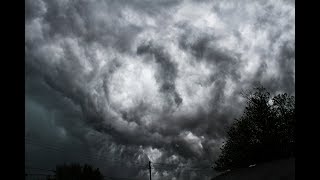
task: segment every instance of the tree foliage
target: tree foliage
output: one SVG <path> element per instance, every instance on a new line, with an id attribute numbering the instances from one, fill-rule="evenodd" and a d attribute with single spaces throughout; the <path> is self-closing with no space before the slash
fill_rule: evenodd
<path id="1" fill-rule="evenodd" d="M 60 165 L 56 166 L 56 180 L 98 180 L 102 180 L 103 178 L 102 174 L 100 173 L 99 169 L 94 169 L 92 166 L 85 164 L 82 167 L 80 164 L 74 163 L 75 164 L 66 165 L 68 164 Z"/>
<path id="2" fill-rule="evenodd" d="M 254 91 L 243 94 L 246 99 L 246 107 L 241 117 L 235 120 L 233 124 L 229 128 L 227 132 L 227 140 L 223 145 L 221 149 L 221 153 L 218 159 L 215 163 L 215 170 L 220 171 L 242 167 L 247 167 L 251 164 L 261 162 L 287 157 L 294 155 L 295 135 L 295 98 L 285 93 L 276 95 L 272 98 L 265 88 L 261 87 L 255 87 Z"/>

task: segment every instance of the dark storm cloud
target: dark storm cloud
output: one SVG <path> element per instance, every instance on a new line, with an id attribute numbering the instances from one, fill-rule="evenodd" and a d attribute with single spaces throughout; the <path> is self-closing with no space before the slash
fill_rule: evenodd
<path id="1" fill-rule="evenodd" d="M 184 34 L 181 38 L 179 42 L 180 47 L 185 51 L 189 52 L 194 56 L 196 61 L 205 61 L 209 64 L 214 64 L 217 68 L 218 72 L 210 78 L 210 84 L 217 79 L 225 78 L 225 76 L 232 76 L 232 79 L 236 81 L 240 78 L 237 67 L 239 66 L 239 59 L 238 54 L 234 53 L 235 52 L 224 50 L 226 49 L 221 49 L 214 44 L 219 44 L 219 38 L 217 37 L 211 36 L 204 34 L 198 38 L 192 39 L 188 39 L 188 35 Z M 218 92 L 223 92 L 223 89 L 220 91 Z"/>
<path id="2" fill-rule="evenodd" d="M 49 155 L 40 148 L 29 148 L 29 160 L 31 164 L 50 167 L 65 161 L 76 161 L 84 157 L 75 151 L 107 158 L 102 161 L 91 161 L 110 176 L 131 177 L 139 176 L 148 177 L 148 173 L 144 167 L 134 167 L 134 162 L 145 165 L 148 161 L 179 164 L 186 166 L 210 166 L 220 153 L 220 147 L 225 138 L 225 129 L 233 120 L 241 115 L 244 103 L 240 96 L 241 91 L 246 90 L 256 83 L 260 83 L 270 89 L 272 93 L 283 92 L 294 94 L 295 77 L 294 64 L 295 59 L 294 24 L 294 3 L 290 1 L 256 1 L 252 2 L 242 1 L 178 1 L 160 0 L 156 1 L 142 0 L 125 1 L 103 0 L 80 1 L 58 0 L 47 1 L 39 0 L 27 0 L 25 8 L 25 26 L 26 136 L 37 139 L 43 143 L 63 142 L 61 147 L 65 147 L 66 151 Z M 190 172 L 179 166 L 168 170 L 155 167 L 153 175 L 154 179 L 183 179 L 187 177 L 198 176 L 191 179 L 209 179 L 213 172 Z M 48 160 L 44 160 L 46 156 L 51 156 Z M 36 158 L 40 153 L 42 158 Z M 115 162 L 123 164 L 118 166 Z"/>
<path id="3" fill-rule="evenodd" d="M 162 48 L 158 47 L 154 47 L 154 45 L 153 44 L 149 42 L 148 44 L 144 44 L 138 47 L 137 52 L 138 55 L 141 55 L 149 53 L 153 55 L 154 55 L 156 63 L 159 64 L 159 75 L 157 76 L 157 80 L 160 84 L 160 91 L 167 94 L 169 98 L 172 96 L 174 101 L 177 106 L 179 106 L 182 102 L 183 101 L 176 90 L 175 84 L 175 80 L 177 76 L 177 70 L 176 66 L 178 66 L 173 62 L 171 61 L 169 55 L 164 52 Z M 172 99 L 168 99 L 169 103 L 170 105 L 171 103 Z"/>
<path id="4" fill-rule="evenodd" d="M 277 59 L 277 68 L 279 68 L 280 75 L 277 79 L 275 78 L 268 79 L 264 81 L 262 81 L 266 88 L 267 88 L 273 93 L 277 92 L 278 91 L 285 92 L 289 94 L 294 95 L 295 93 L 295 71 L 294 66 L 291 65 L 295 63 L 295 52 L 294 43 L 292 42 L 285 42 L 280 46 L 279 55 Z M 262 72 L 256 77 L 260 77 L 263 76 L 263 70 L 259 71 Z M 267 69 L 266 65 L 264 63 L 263 69 Z"/>
<path id="5" fill-rule="evenodd" d="M 279 63 L 280 70 L 279 71 L 283 72 L 281 80 L 282 80 L 282 83 L 284 91 L 292 94 L 295 88 L 295 82 L 294 78 L 295 74 L 294 69 L 292 66 L 293 62 L 294 64 L 295 56 L 295 48 L 292 46 L 296 45 L 293 43 L 293 44 L 289 42 L 285 42 L 282 48 L 281 49 L 278 61 Z"/>

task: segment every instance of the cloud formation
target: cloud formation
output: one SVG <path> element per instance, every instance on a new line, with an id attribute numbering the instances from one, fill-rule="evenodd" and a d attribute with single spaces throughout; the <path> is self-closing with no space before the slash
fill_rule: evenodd
<path id="1" fill-rule="evenodd" d="M 294 94 L 295 78 L 295 12 L 294 1 L 276 1 L 272 0 L 256 1 L 238 0 L 230 1 L 159 0 L 155 1 L 145 0 L 78 0 L 25 0 L 25 24 L 26 136 L 46 142 L 63 141 L 63 147 L 71 147 L 63 155 L 72 162 L 80 157 L 73 154 L 72 147 L 84 152 L 108 158 L 103 163 L 95 160 L 96 165 L 105 167 L 104 173 L 112 176 L 149 177 L 145 167 L 137 167 L 130 163 L 146 164 L 150 160 L 155 163 L 170 163 L 182 165 L 168 170 L 155 167 L 153 175 L 154 179 L 182 179 L 187 176 L 193 179 L 204 179 L 212 177 L 212 172 L 185 171 L 185 166 L 207 166 L 212 164 L 219 154 L 219 148 L 225 137 L 225 127 L 241 114 L 244 104 L 239 92 L 250 88 L 257 83 L 261 83 L 274 93 L 283 92 Z M 58 162 L 52 159 L 53 164 L 46 164 L 34 156 L 29 163 L 51 166 Z M 125 164 L 121 166 L 114 165 L 112 159 Z M 39 152 L 33 148 L 30 157 Z"/>

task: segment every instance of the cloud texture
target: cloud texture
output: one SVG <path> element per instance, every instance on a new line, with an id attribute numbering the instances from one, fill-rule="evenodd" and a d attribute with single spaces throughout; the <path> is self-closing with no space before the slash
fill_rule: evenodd
<path id="1" fill-rule="evenodd" d="M 47 0 L 25 0 L 25 64 L 26 136 L 49 143 L 59 141 L 66 150 L 51 157 L 46 156 L 44 152 L 30 147 L 30 163 L 52 166 L 60 159 L 78 160 L 80 156 L 74 155 L 74 151 L 106 157 L 103 162 L 93 161 L 97 166 L 104 167 L 103 172 L 111 176 L 139 177 L 148 178 L 148 172 L 145 167 L 137 167 L 134 163 L 147 164 L 148 159 L 153 162 L 178 164 L 182 166 L 167 169 L 154 166 L 153 175 L 154 179 L 185 179 L 185 177 L 205 179 L 213 176 L 211 171 L 198 172 L 184 170 L 185 166 L 207 166 L 212 164 L 219 154 L 219 148 L 225 137 L 225 127 L 242 113 L 244 103 L 239 93 L 257 83 L 264 85 L 274 93 L 283 92 L 295 94 L 295 12 L 294 1 L 284 0 L 280 1 L 270 0 L 257 1 L 237 0 L 220 1 L 164 0 Z M 53 160 L 40 162 L 39 153 Z M 116 159 L 125 165 L 115 166 L 112 159 Z"/>

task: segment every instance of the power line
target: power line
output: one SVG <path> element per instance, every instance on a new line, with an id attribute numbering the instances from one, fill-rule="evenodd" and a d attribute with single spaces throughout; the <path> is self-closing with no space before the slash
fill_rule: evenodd
<path id="1" fill-rule="evenodd" d="M 52 175 L 53 177 L 56 176 L 51 174 L 37 173 L 25 173 L 25 176 L 44 176 L 48 177 L 47 176 L 51 177 Z M 138 178 L 121 177 L 107 176 L 103 176 L 104 178 L 113 179 L 123 179 L 134 180 L 138 180 Z"/>
<path id="2" fill-rule="evenodd" d="M 208 171 L 212 169 L 212 167 L 205 167 L 201 166 L 201 167 L 182 166 L 181 164 L 167 163 L 155 163 L 157 162 L 153 163 L 151 168 L 157 170 L 169 170 L 175 167 L 176 168 L 180 169 L 180 171 Z M 83 160 L 90 160 L 94 161 L 96 160 L 100 161 L 103 160 L 107 160 L 113 164 L 122 165 L 126 164 L 124 165 L 128 166 L 128 164 L 127 164 L 122 161 L 113 159 L 110 159 L 106 156 L 102 156 L 104 155 L 98 156 L 99 155 L 94 156 L 82 153 L 77 152 L 78 153 L 76 154 L 83 155 L 79 157 Z M 61 152 L 67 152 L 66 150 L 60 147 L 58 147 L 37 142 L 29 138 L 25 138 L 26 142 L 26 144 L 33 145 L 40 147 L 41 147 L 47 150 L 51 150 Z M 129 166 L 137 168 L 146 168 L 147 170 L 148 166 L 145 164 L 138 163 L 134 162 L 128 163 L 130 164 L 135 164 L 134 166 L 130 165 Z M 100 167 L 106 167 L 109 165 L 104 165 Z"/>
<path id="3" fill-rule="evenodd" d="M 39 138 L 32 138 L 27 136 L 23 137 L 25 138 L 25 140 L 40 141 L 42 140 Z M 65 142 L 61 141 L 51 140 L 49 141 L 52 142 L 54 141 L 54 144 L 65 144 Z M 85 144 L 82 142 L 80 143 L 78 144 Z"/>
<path id="4" fill-rule="evenodd" d="M 133 178 L 123 177 L 119 177 L 107 176 L 103 176 L 104 178 L 115 179 L 126 179 L 133 180 L 137 180 L 140 178 Z"/>
<path id="5" fill-rule="evenodd" d="M 181 171 L 212 171 L 212 169 L 207 168 L 205 169 L 178 169 Z M 153 168 L 151 169 L 160 170 L 172 170 L 169 168 Z"/>
<path id="6" fill-rule="evenodd" d="M 67 152 L 66 150 L 60 149 L 55 147 L 47 146 L 35 143 L 27 142 L 25 143 L 28 144 L 33 145 L 49 150 L 51 150 L 59 152 Z M 105 160 L 97 157 L 91 157 L 90 155 L 86 155 L 84 156 L 78 156 L 83 160 L 89 160 L 93 161 L 97 160 L 100 161 Z M 111 160 L 112 164 L 123 165 L 128 165 L 125 162 L 119 161 L 116 162 Z M 148 166 L 146 165 L 138 165 L 132 166 L 131 164 L 131 167 L 140 168 L 145 168 Z M 102 167 L 107 167 L 107 165 L 105 165 Z M 138 164 L 136 163 L 131 163 L 134 164 Z"/>
<path id="7" fill-rule="evenodd" d="M 47 146 L 41 145 L 34 143 L 27 142 L 26 144 L 33 145 L 43 148 L 47 150 L 50 150 L 58 152 L 67 152 L 67 151 L 62 149 L 58 149 L 54 147 Z M 94 159 L 89 156 L 79 156 L 82 158 L 88 160 L 100 160 L 98 159 Z"/>
<path id="8" fill-rule="evenodd" d="M 52 147 L 58 149 L 63 149 L 60 147 L 55 146 L 57 145 L 48 145 L 41 142 L 38 142 L 32 139 L 26 138 L 25 139 L 25 140 L 30 142 L 38 144 L 47 146 Z M 97 158 L 102 158 L 100 157 L 105 158 L 109 158 L 106 156 L 100 155 L 96 155 Z M 87 154 L 77 152 L 79 153 L 77 154 L 82 154 L 86 156 Z M 112 159 L 112 161 L 115 161 L 115 159 Z M 118 157 L 116 160 L 119 161 Z"/>
<path id="9" fill-rule="evenodd" d="M 51 169 L 47 169 L 35 167 L 27 166 L 26 165 L 25 169 L 32 169 L 37 170 L 50 171 L 56 173 L 56 171 Z M 24 173 L 27 175 L 38 176 L 36 175 L 41 176 L 53 176 L 52 174 L 38 173 Z M 120 177 L 108 176 L 104 176 L 104 175 L 102 176 L 106 178 L 117 179 L 138 179 L 136 178 L 132 178 Z"/>
<path id="10" fill-rule="evenodd" d="M 212 167 L 210 166 L 204 166 L 206 167 L 202 166 L 183 166 L 178 164 L 174 164 L 158 163 L 153 163 L 153 166 L 154 164 L 156 168 L 170 168 L 174 167 L 179 168 L 183 168 L 198 169 L 209 169 Z"/>
<path id="11" fill-rule="evenodd" d="M 29 169 L 40 170 L 53 172 L 57 172 L 55 170 L 49 169 L 38 168 L 34 167 L 26 166 L 25 169 Z"/>
<path id="12" fill-rule="evenodd" d="M 48 174 L 38 173 L 25 173 L 25 176 L 54 176 L 52 174 Z"/>
<path id="13" fill-rule="evenodd" d="M 169 167 L 189 168 L 211 168 L 210 165 L 206 166 L 207 167 L 199 166 L 189 166 L 182 165 L 179 163 L 164 163 L 152 162 L 153 167 L 154 166 Z M 102 155 L 90 155 L 78 152 L 76 153 L 80 155 L 82 155 L 88 157 L 90 157 L 90 159 L 94 158 L 96 160 L 104 159 L 109 161 L 117 163 L 117 162 L 123 164 L 123 160 L 122 162 L 119 158 L 113 159 L 115 158 L 110 159 L 108 156 Z M 35 140 L 25 137 L 26 141 L 28 141 L 34 144 L 37 143 L 38 145 L 45 146 L 47 147 L 56 149 L 58 151 L 62 150 L 63 151 L 61 147 L 54 146 L 50 145 L 46 145 L 42 143 L 34 141 Z M 131 162 L 133 164 L 140 165 L 144 167 L 145 167 L 147 162 L 142 164 L 143 163 Z"/>
<path id="14" fill-rule="evenodd" d="M 63 149 L 60 147 L 49 145 L 47 145 L 43 143 L 34 141 L 34 140 L 27 138 L 25 138 L 27 142 L 28 141 L 34 144 L 35 144 L 35 143 L 42 146 L 46 146 L 50 148 L 53 148 L 59 150 Z M 113 159 L 115 158 L 111 159 L 109 157 L 102 155 L 93 155 L 95 156 L 89 155 L 95 158 L 103 158 L 110 161 L 115 161 L 122 162 L 119 158 Z M 88 154 L 81 153 L 77 152 L 79 154 L 81 154 L 85 156 L 88 156 Z M 141 163 L 133 162 L 131 163 L 141 165 Z"/>
<path id="15" fill-rule="evenodd" d="M 109 160 L 107 161 L 119 164 L 123 164 L 125 162 L 118 160 L 106 158 L 108 157 L 106 156 L 90 155 L 82 153 L 77 152 L 77 154 L 82 155 L 82 157 L 85 157 L 92 160 Z M 45 144 L 33 141 L 34 142 L 30 142 L 30 140 L 26 140 L 26 144 L 34 145 L 38 146 L 52 150 L 62 152 L 67 152 L 66 150 L 60 147 L 56 147 L 51 145 L 45 145 Z M 135 164 L 139 166 L 139 165 L 144 167 L 147 165 L 135 162 L 130 162 L 130 164 Z"/>

